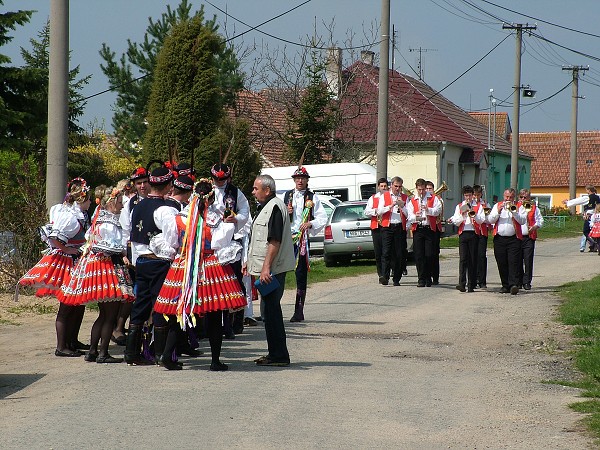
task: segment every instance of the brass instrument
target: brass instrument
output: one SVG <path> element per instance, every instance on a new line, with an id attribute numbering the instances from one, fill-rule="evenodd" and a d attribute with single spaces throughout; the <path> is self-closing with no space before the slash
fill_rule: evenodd
<path id="1" fill-rule="evenodd" d="M 492 209 L 491 207 L 484 207 L 484 213 L 486 216 L 490 214 Z"/>
<path id="2" fill-rule="evenodd" d="M 445 181 L 442 181 L 442 185 L 435 190 L 434 189 L 434 194 L 438 196 L 442 194 L 444 192 L 449 190 L 449 189 Z"/>
<path id="3" fill-rule="evenodd" d="M 476 215 L 477 214 L 475 210 L 471 209 L 468 211 L 468 215 L 470 218 L 474 218 Z"/>
<path id="4" fill-rule="evenodd" d="M 516 204 L 507 202 L 505 205 L 505 209 L 506 208 L 511 212 L 513 213 L 517 211 L 518 208 Z"/>
<path id="5" fill-rule="evenodd" d="M 402 193 L 403 193 L 408 196 L 414 196 L 414 195 L 413 191 L 406 188 L 407 187 L 402 186 Z"/>
<path id="6" fill-rule="evenodd" d="M 530 211 L 532 208 L 532 202 L 530 201 L 525 201 L 527 202 L 523 202 L 523 204 L 522 204 L 525 210 L 526 211 Z"/>

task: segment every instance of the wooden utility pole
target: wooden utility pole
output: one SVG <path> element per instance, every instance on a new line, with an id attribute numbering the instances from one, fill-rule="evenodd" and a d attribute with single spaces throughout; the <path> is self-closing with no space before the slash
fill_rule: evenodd
<path id="1" fill-rule="evenodd" d="M 69 0 L 51 0 L 50 19 L 49 83 L 48 96 L 48 128 L 47 151 L 46 184 L 46 206 L 48 210 L 52 206 L 63 201 L 67 181 L 68 139 L 69 63 Z"/>
<path id="2" fill-rule="evenodd" d="M 520 105 L 521 83 L 521 63 L 522 41 L 522 34 L 523 30 L 534 30 L 538 27 L 519 24 L 512 24 L 510 25 L 504 24 L 502 29 L 517 29 L 515 74 L 514 85 L 513 123 L 512 136 L 511 167 L 511 187 L 518 191 L 518 175 L 519 171 L 518 164 L 519 140 L 519 127 Z"/>
<path id="3" fill-rule="evenodd" d="M 389 87 L 388 83 L 389 77 L 389 52 L 390 30 L 390 0 L 382 0 L 381 23 L 382 35 L 381 33 L 380 54 L 379 83 L 378 100 L 378 120 L 377 143 L 377 178 L 387 178 L 388 152 L 388 97 Z"/>
<path id="4" fill-rule="evenodd" d="M 574 199 L 576 196 L 577 178 L 576 180 L 577 166 L 577 136 L 578 104 L 579 95 L 578 92 L 578 88 L 579 72 L 589 70 L 589 67 L 577 66 L 570 66 L 566 67 L 563 67 L 562 70 L 568 70 L 572 72 L 573 81 L 572 86 L 572 105 L 571 128 L 570 150 L 569 191 L 569 198 Z M 575 214 L 576 207 L 572 206 L 570 209 L 571 214 Z"/>

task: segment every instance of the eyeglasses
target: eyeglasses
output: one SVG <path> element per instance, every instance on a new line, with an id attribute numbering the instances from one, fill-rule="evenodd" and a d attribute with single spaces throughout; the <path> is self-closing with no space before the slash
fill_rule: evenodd
<path id="1" fill-rule="evenodd" d="M 525 199 L 528 197 L 526 196 L 519 196 L 520 199 Z"/>

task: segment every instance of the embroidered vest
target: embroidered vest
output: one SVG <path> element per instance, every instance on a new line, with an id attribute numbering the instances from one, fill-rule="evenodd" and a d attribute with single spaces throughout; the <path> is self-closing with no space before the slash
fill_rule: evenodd
<path id="1" fill-rule="evenodd" d="M 284 203 L 286 207 L 292 205 L 294 189 L 287 191 L 284 195 Z M 313 201 L 314 193 L 307 188 L 304 193 L 304 206 L 308 200 Z M 313 207 L 310 208 L 309 214 L 308 221 L 314 220 L 314 206 Z M 293 213 L 289 215 L 290 217 L 290 222 L 293 222 Z"/>
<path id="2" fill-rule="evenodd" d="M 132 226 L 130 241 L 147 245 L 150 243 L 150 239 L 161 232 L 154 220 L 153 214 L 159 207 L 168 205 L 164 198 L 151 197 L 147 197 L 140 202 L 134 209 L 131 222 Z"/>

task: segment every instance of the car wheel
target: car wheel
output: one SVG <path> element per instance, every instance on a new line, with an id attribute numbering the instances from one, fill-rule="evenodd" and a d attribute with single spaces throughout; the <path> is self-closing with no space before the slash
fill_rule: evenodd
<path id="1" fill-rule="evenodd" d="M 337 258 L 336 258 L 332 256 L 325 255 L 324 258 L 324 262 L 326 267 L 333 267 L 335 266 L 337 262 Z"/>

